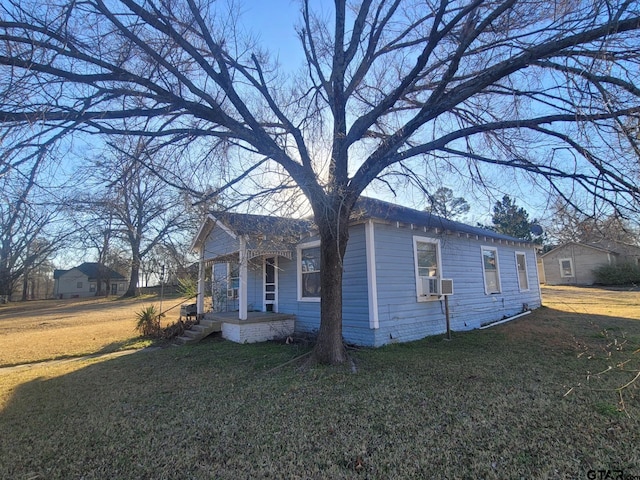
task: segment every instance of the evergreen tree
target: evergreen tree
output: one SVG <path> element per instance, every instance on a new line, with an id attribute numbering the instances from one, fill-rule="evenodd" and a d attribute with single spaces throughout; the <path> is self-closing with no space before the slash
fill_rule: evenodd
<path id="1" fill-rule="evenodd" d="M 531 231 L 531 227 L 537 220 L 529 221 L 529 216 L 526 210 L 522 207 L 518 207 L 512 199 L 508 195 L 504 195 L 501 201 L 497 201 L 493 208 L 493 217 L 492 215 L 493 230 L 500 233 L 529 241 L 534 241 Z"/>
<path id="2" fill-rule="evenodd" d="M 426 209 L 429 213 L 440 216 L 444 218 L 453 220 L 464 215 L 470 210 L 470 206 L 466 200 L 462 197 L 454 197 L 452 190 L 446 187 L 440 187 L 431 195 L 427 196 L 428 205 Z"/>

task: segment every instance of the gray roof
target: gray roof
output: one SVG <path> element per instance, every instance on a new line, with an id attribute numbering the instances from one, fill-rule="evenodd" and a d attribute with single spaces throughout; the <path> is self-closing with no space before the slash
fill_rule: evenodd
<path id="1" fill-rule="evenodd" d="M 423 227 L 463 233 L 508 241 L 530 243 L 526 240 L 516 238 L 490 230 L 450 220 L 422 211 L 367 197 L 360 197 L 356 203 L 352 213 L 352 220 L 357 221 L 371 218 L 385 221 L 412 224 L 418 227 Z M 296 219 L 262 215 L 242 214 L 226 212 L 212 212 L 213 216 L 231 228 L 238 235 L 258 235 L 262 234 L 275 235 L 291 235 L 298 236 L 310 231 L 315 228 L 314 222 L 308 219 Z"/>
<path id="2" fill-rule="evenodd" d="M 464 233 L 509 241 L 531 243 L 529 241 L 506 235 L 480 227 L 476 227 L 437 216 L 424 211 L 417 210 L 383 201 L 366 197 L 362 197 L 357 201 L 354 211 L 354 219 L 359 214 L 364 218 L 374 218 L 389 221 L 415 225 L 419 227 L 434 228 L 450 231 Z"/>
<path id="3" fill-rule="evenodd" d="M 309 231 L 314 228 L 314 223 L 306 219 L 295 219 L 282 217 L 226 212 L 211 212 L 215 218 L 231 228 L 237 235 L 258 235 L 262 234 L 273 235 L 299 235 Z"/>
<path id="4" fill-rule="evenodd" d="M 102 269 L 102 278 L 109 278 L 112 280 L 127 280 L 124 276 L 117 272 L 107 267 L 96 262 L 86 262 L 76 267 L 73 267 L 87 276 L 89 280 L 97 280 L 100 269 Z M 68 270 L 60 270 L 58 269 L 54 270 L 54 279 L 57 279 L 64 274 L 72 270 L 73 268 Z"/>

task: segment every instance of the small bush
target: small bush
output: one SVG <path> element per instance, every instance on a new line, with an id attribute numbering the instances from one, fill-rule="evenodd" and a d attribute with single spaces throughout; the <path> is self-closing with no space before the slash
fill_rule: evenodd
<path id="1" fill-rule="evenodd" d="M 637 266 L 630 263 L 621 263 L 623 264 L 605 265 L 597 268 L 593 271 L 597 284 L 606 285 L 626 285 L 640 283 L 640 267 Z"/>
<path id="2" fill-rule="evenodd" d="M 177 289 L 179 294 L 184 297 L 191 298 L 195 297 L 197 294 L 197 280 L 189 277 L 187 278 L 181 278 L 177 280 L 179 284 Z"/>
<path id="3" fill-rule="evenodd" d="M 153 337 L 159 337 L 161 333 L 160 320 L 160 314 L 155 305 L 149 305 L 139 312 L 136 313 L 137 321 L 136 329 L 144 336 Z"/>

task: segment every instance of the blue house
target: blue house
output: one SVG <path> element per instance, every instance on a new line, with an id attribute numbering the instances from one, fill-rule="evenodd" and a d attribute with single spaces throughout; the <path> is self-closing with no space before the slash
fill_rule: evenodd
<path id="1" fill-rule="evenodd" d="M 343 301 L 343 336 L 347 343 L 369 346 L 380 346 L 393 342 L 410 341 L 446 332 L 445 297 L 448 308 L 451 329 L 457 331 L 474 329 L 539 307 L 541 303 L 534 244 L 491 231 L 448 220 L 420 211 L 368 198 L 361 198 L 356 205 L 350 225 L 350 238 L 344 260 Z M 193 244 L 200 257 L 198 313 L 205 314 L 205 269 L 211 269 L 213 304 L 207 307 L 222 323 L 223 336 L 239 342 L 259 341 L 292 332 L 312 333 L 318 330 L 320 321 L 320 242 L 313 221 L 230 213 L 212 213 L 204 221 Z M 256 327 L 264 323 L 262 333 Z M 269 321 L 278 322 L 275 329 Z"/>

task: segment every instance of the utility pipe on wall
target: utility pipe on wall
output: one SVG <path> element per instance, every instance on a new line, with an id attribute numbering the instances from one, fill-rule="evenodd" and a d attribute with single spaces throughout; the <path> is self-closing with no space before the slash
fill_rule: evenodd
<path id="1" fill-rule="evenodd" d="M 527 310 L 529 311 L 526 311 L 508 318 L 479 327 L 479 329 L 484 329 L 495 326 L 500 324 L 505 323 L 523 316 L 527 315 L 531 313 L 531 310 Z"/>

